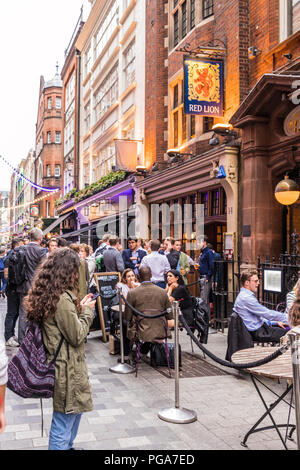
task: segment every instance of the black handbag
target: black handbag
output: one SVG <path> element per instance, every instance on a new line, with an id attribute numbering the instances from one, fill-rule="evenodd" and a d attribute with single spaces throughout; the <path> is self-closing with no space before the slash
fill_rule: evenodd
<path id="1" fill-rule="evenodd" d="M 165 343 L 152 343 L 150 351 L 150 365 L 153 367 L 168 367 L 168 362 L 166 352 L 166 347 Z M 168 350 L 169 356 L 169 365 L 171 369 L 175 369 L 175 362 L 174 358 L 175 354 L 175 348 L 174 343 L 167 343 Z M 181 352 L 181 347 L 179 344 L 179 367 L 183 366 L 182 365 Z"/>

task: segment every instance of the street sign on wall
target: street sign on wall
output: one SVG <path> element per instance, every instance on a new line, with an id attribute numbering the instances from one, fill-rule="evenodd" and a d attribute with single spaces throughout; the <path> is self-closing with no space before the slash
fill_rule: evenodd
<path id="1" fill-rule="evenodd" d="M 204 59 L 184 56 L 184 110 L 185 114 L 198 115 L 213 117 L 223 116 L 223 105 L 224 101 L 223 94 L 223 84 L 224 80 L 223 73 L 223 61 Z"/>

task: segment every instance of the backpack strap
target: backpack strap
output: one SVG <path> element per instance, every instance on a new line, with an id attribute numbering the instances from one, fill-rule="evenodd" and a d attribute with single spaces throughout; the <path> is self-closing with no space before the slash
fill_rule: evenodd
<path id="1" fill-rule="evenodd" d="M 65 339 L 63 335 L 61 335 L 61 338 L 57 349 L 53 359 L 51 362 L 54 364 L 56 361 L 62 346 L 64 339 Z"/>

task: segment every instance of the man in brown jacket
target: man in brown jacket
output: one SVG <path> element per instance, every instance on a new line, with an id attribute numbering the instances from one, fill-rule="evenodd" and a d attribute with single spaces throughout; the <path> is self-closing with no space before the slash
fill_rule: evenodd
<path id="1" fill-rule="evenodd" d="M 145 266 L 140 268 L 139 272 L 140 286 L 134 289 L 129 291 L 127 298 L 127 302 L 138 311 L 146 315 L 154 315 L 168 310 L 167 316 L 168 322 L 166 320 L 166 316 L 153 319 L 145 318 L 140 316 L 136 317 L 129 306 L 126 303 L 125 312 L 125 318 L 128 323 L 127 335 L 130 340 L 133 340 L 137 337 L 141 342 L 149 343 L 163 340 L 169 334 L 167 325 L 172 326 L 173 323 L 172 318 L 171 304 L 166 291 L 155 285 L 150 281 L 152 274 L 151 269 Z M 146 353 L 147 346 L 142 352 Z"/>

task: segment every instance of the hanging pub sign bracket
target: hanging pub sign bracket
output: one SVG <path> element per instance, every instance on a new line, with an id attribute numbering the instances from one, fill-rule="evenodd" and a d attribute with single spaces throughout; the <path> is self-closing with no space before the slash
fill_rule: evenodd
<path id="1" fill-rule="evenodd" d="M 192 49 L 190 43 L 186 43 L 183 47 L 176 49 L 176 52 L 181 52 L 195 57 L 200 56 L 205 56 L 209 58 L 224 58 L 227 54 L 227 49 L 226 45 L 222 40 L 216 39 L 215 42 L 210 42 L 206 44 L 202 44 Z M 217 44 L 215 43 L 219 43 L 222 45 Z"/>

